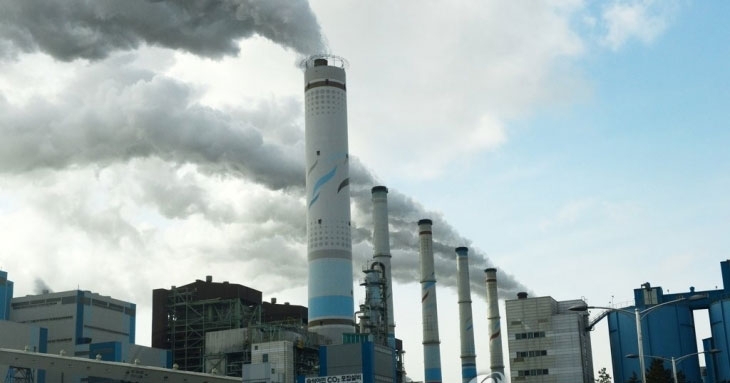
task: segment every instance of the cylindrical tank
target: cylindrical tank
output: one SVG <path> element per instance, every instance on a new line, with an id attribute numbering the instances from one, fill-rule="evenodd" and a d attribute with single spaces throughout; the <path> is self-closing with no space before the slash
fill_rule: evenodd
<path id="1" fill-rule="evenodd" d="M 388 189 L 384 186 L 376 186 L 371 189 L 373 206 L 373 247 L 374 253 L 373 257 L 375 261 L 380 263 L 384 269 L 385 287 L 385 294 L 387 306 L 388 340 L 388 345 L 395 350 L 395 326 L 393 306 L 393 296 L 391 272 L 391 258 L 389 240 L 388 207 L 387 200 Z"/>
<path id="2" fill-rule="evenodd" d="M 460 324 L 461 357 L 462 379 L 462 383 L 470 383 L 477 375 L 472 312 L 472 304 L 470 288 L 468 249 L 467 247 L 458 247 L 455 249 L 457 262 L 457 274 L 458 300 Z"/>
<path id="3" fill-rule="evenodd" d="M 498 303 L 497 272 L 496 268 L 487 268 L 485 271 L 485 277 L 487 296 L 487 316 L 489 332 L 490 368 L 492 373 L 498 372 L 504 375 L 504 367 L 501 334 L 500 315 Z"/>
<path id="4" fill-rule="evenodd" d="M 421 272 L 422 306 L 423 332 L 424 366 L 424 383 L 441 383 L 442 381 L 440 350 L 436 290 L 436 281 L 434 263 L 432 233 L 432 221 L 429 219 L 423 219 L 418 222 L 420 246 Z"/>
<path id="5" fill-rule="evenodd" d="M 305 92 L 305 136 L 308 260 L 308 290 L 309 330 L 329 338 L 335 344 L 342 344 L 342 334 L 354 332 L 353 276 L 350 219 L 349 161 L 346 97 L 346 80 L 344 61 L 334 56 L 315 56 L 304 62 Z"/>

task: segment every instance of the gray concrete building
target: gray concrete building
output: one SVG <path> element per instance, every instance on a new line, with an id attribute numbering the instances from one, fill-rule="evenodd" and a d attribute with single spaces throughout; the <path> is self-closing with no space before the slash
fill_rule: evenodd
<path id="1" fill-rule="evenodd" d="M 27 324 L 16 323 L 4 320 L 0 320 L 0 348 L 18 350 L 26 350 L 30 352 L 38 352 L 42 353 L 46 352 L 47 329 Z M 37 370 L 30 370 L 28 373 L 32 374 L 35 382 L 40 383 L 45 383 L 45 372 Z M 8 374 L 10 368 L 16 368 L 22 366 L 16 366 L 4 365 L 0 363 L 0 378 L 7 378 Z M 26 373 L 22 371 L 10 374 L 20 376 Z"/>
<path id="2" fill-rule="evenodd" d="M 528 298 L 526 293 L 520 293 L 517 300 L 506 300 L 506 315 L 508 334 L 509 359 L 512 382 L 539 382 L 543 383 L 562 382 L 594 382 L 590 338 L 586 328 L 588 324 L 588 315 L 584 312 L 569 311 L 569 307 L 584 303 L 582 300 L 557 301 L 551 297 Z"/>
<path id="3" fill-rule="evenodd" d="M 12 298 L 10 321 L 48 328 L 48 353 L 59 353 L 62 349 L 68 356 L 88 356 L 88 347 L 77 347 L 77 345 L 87 345 L 93 343 L 118 341 L 131 343 L 135 343 L 135 324 L 136 308 L 135 304 L 100 295 L 89 291 L 74 290 L 62 292 L 41 294 Z"/>

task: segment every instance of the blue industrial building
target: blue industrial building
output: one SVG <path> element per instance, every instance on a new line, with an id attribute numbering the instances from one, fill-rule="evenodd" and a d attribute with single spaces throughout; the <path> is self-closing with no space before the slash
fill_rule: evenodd
<path id="1" fill-rule="evenodd" d="M 0 320 L 8 320 L 10 313 L 11 302 L 13 295 L 13 282 L 8 280 L 8 276 L 7 272 L 0 270 Z"/>
<path id="2" fill-rule="evenodd" d="M 723 289 L 704 291 L 696 291 L 692 286 L 688 292 L 665 294 L 661 287 L 654 287 L 647 283 L 634 290 L 635 305 L 621 309 L 626 311 L 612 311 L 607 314 L 615 382 L 626 382 L 635 374 L 640 377 L 641 373 L 638 359 L 625 358 L 629 354 L 638 354 L 638 348 L 635 316 L 627 313 L 637 308 L 641 312 L 654 306 L 683 298 L 687 299 L 645 313 L 641 321 L 644 355 L 649 355 L 667 358 L 676 358 L 695 353 L 716 349 L 720 352 L 702 354 L 697 357 L 688 357 L 677 364 L 677 370 L 685 374 L 687 382 L 702 382 L 699 361 L 700 356 L 704 358 L 707 372 L 704 383 L 730 382 L 730 260 L 721 262 Z M 703 350 L 698 350 L 693 311 L 707 309 L 709 313 L 712 337 L 703 340 Z M 651 358 L 645 357 L 646 367 L 651 363 Z M 671 369 L 671 363 L 667 361 L 664 368 Z"/>

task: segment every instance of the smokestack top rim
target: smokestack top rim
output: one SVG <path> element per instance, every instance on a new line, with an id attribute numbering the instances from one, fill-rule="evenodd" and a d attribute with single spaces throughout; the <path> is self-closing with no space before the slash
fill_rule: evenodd
<path id="1" fill-rule="evenodd" d="M 325 66 L 336 67 L 342 69 L 349 69 L 349 62 L 342 57 L 336 55 L 323 53 L 321 54 L 315 54 L 308 57 L 302 60 L 299 64 L 299 68 L 306 70 L 314 67 Z"/>
<path id="2" fill-rule="evenodd" d="M 488 268 L 484 269 L 484 271 L 485 273 L 490 272 L 495 272 L 498 270 L 495 268 Z"/>
<path id="3" fill-rule="evenodd" d="M 418 225 L 432 225 L 433 223 L 434 222 L 430 219 L 422 219 L 418 221 Z"/>
<path id="4" fill-rule="evenodd" d="M 455 248 L 455 252 L 460 255 L 467 255 L 468 251 L 468 247 L 462 246 Z"/>
<path id="5" fill-rule="evenodd" d="M 386 186 L 378 185 L 380 186 L 375 186 L 371 189 L 371 193 L 375 194 L 375 193 L 379 192 L 383 192 L 388 193 L 388 189 Z"/>

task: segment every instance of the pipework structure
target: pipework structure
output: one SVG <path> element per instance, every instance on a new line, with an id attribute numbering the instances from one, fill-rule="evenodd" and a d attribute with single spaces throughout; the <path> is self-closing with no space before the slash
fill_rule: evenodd
<path id="1" fill-rule="evenodd" d="M 457 247 L 455 250 L 457 257 L 457 272 L 458 300 L 460 324 L 461 356 L 462 378 L 462 383 L 469 383 L 477 376 L 472 309 L 472 305 L 469 274 L 468 247 Z"/>
<path id="2" fill-rule="evenodd" d="M 441 383 L 442 381 L 438 319 L 436 291 L 436 282 L 434 264 L 432 232 L 432 221 L 429 219 L 423 219 L 418 222 L 420 249 L 421 272 L 422 308 L 423 330 L 424 374 L 424 383 Z"/>
<path id="3" fill-rule="evenodd" d="M 352 261 L 348 137 L 347 122 L 345 61 L 339 57 L 328 55 L 316 55 L 304 61 L 305 121 L 306 188 L 308 255 L 308 291 L 309 329 L 330 339 L 333 344 L 341 344 L 343 333 L 354 333 L 353 268 Z"/>
<path id="4" fill-rule="evenodd" d="M 383 186 L 376 186 L 371 189 L 373 206 L 373 248 L 374 252 L 373 259 L 382 266 L 386 283 L 384 292 L 386 303 L 388 332 L 387 330 L 388 346 L 395 348 L 395 324 L 393 312 L 393 300 L 391 270 L 391 258 L 389 240 L 388 209 L 387 197 L 388 191 L 387 187 Z"/>
<path id="5" fill-rule="evenodd" d="M 497 268 L 487 268 L 485 271 L 487 297 L 487 314 L 489 333 L 490 369 L 492 373 L 497 373 L 504 374 L 503 350 L 502 347 L 501 334 L 500 315 L 498 303 L 497 274 Z"/>
<path id="6" fill-rule="evenodd" d="M 382 265 L 376 262 L 372 262 L 371 265 L 363 268 L 364 278 L 360 285 L 365 287 L 366 295 L 364 303 L 360 305 L 360 333 L 367 333 L 372 335 L 374 343 L 385 346 L 388 345 L 388 328 L 387 318 L 388 316 L 386 304 L 385 293 L 387 286 L 387 282 L 383 275 Z"/>

